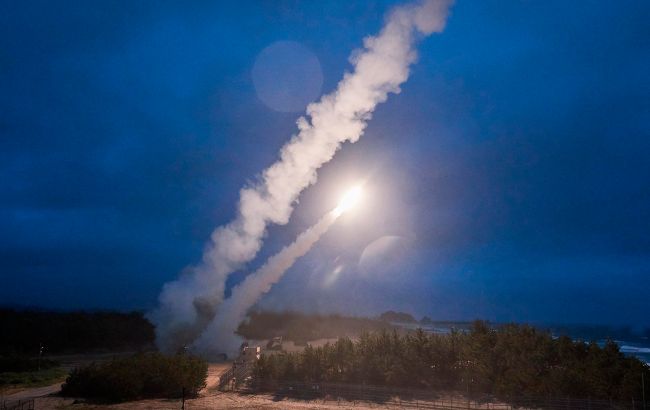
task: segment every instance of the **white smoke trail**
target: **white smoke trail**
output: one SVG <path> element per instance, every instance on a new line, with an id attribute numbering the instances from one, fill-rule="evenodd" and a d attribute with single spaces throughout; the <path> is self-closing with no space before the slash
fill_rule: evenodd
<path id="1" fill-rule="evenodd" d="M 231 296 L 221 304 L 214 318 L 193 346 L 198 351 L 207 356 L 223 353 L 235 354 L 242 341 L 235 333 L 239 325 L 244 319 L 249 308 L 253 306 L 261 296 L 269 291 L 273 284 L 277 283 L 288 269 L 293 265 L 298 258 L 304 256 L 337 219 L 340 214 L 336 210 L 328 213 L 314 225 L 299 235 L 293 243 L 285 247 L 278 253 L 268 259 L 266 263 L 255 272 L 247 276 L 241 284 L 233 288 Z"/>
<path id="2" fill-rule="evenodd" d="M 416 37 L 443 30 L 451 0 L 425 0 L 414 4 L 393 9 L 379 35 L 364 39 L 364 48 L 351 56 L 354 72 L 345 74 L 335 91 L 307 107 L 307 116 L 297 119 L 299 131 L 282 149 L 279 160 L 264 171 L 258 184 L 241 190 L 237 217 L 234 221 L 215 230 L 205 251 L 201 263 L 184 274 L 178 280 L 165 284 L 159 298 L 159 307 L 149 315 L 156 326 L 157 344 L 163 350 L 168 351 L 192 340 L 210 320 L 223 297 L 226 277 L 254 258 L 260 248 L 269 223 L 286 224 L 300 192 L 315 182 L 318 168 L 330 160 L 343 142 L 356 142 L 362 134 L 376 106 L 387 99 L 388 93 L 399 93 L 401 84 L 407 80 L 410 66 L 417 57 L 413 47 Z"/>

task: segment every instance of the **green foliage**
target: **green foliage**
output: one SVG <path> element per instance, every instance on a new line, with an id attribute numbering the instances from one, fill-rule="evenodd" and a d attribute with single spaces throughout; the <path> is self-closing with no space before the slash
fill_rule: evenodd
<path id="1" fill-rule="evenodd" d="M 567 337 L 553 338 L 550 334 L 525 325 L 506 325 L 494 330 L 482 322 L 476 321 L 469 332 L 460 333 L 455 331 L 448 335 L 428 334 L 420 330 L 404 335 L 395 332 L 383 331 L 363 334 L 355 341 L 345 338 L 318 348 L 308 346 L 301 353 L 264 355 L 256 364 L 253 374 L 255 379 L 270 384 L 285 380 L 312 382 L 331 382 L 458 390 L 474 395 L 491 394 L 504 398 L 517 396 L 570 397 L 622 400 L 639 399 L 641 395 L 640 375 L 649 368 L 637 359 L 623 355 L 615 343 L 609 342 L 602 348 L 593 343 L 574 342 Z"/>
<path id="2" fill-rule="evenodd" d="M 82 397 L 111 402 L 116 402 L 146 398 L 176 398 L 181 397 L 184 388 L 187 397 L 196 396 L 205 385 L 208 365 L 205 361 L 196 357 L 184 355 L 166 356 L 159 353 L 140 354 L 126 358 L 117 358 L 103 364 L 93 364 L 72 371 L 62 388 L 62 396 Z"/>
<path id="3" fill-rule="evenodd" d="M 93 350 L 121 350 L 146 348 L 153 345 L 154 337 L 154 330 L 152 324 L 145 319 L 142 313 L 136 312 L 129 313 L 107 312 L 52 312 L 36 310 L 24 310 L 0 309 L 0 328 L 6 336 L 0 339 L 0 354 L 21 353 L 37 355 L 42 342 L 46 353 L 75 352 L 83 352 Z"/>
<path id="4" fill-rule="evenodd" d="M 18 372 L 10 371 L 6 371 L 0 372 L 0 387 L 9 385 L 13 386 L 28 387 L 37 387 L 46 386 L 63 380 L 67 374 L 66 370 L 60 367 L 54 367 L 50 368 L 43 368 L 39 371 L 22 371 Z"/>

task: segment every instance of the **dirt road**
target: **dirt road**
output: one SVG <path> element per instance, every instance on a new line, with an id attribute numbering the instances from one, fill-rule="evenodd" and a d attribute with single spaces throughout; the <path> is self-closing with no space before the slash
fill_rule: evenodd
<path id="1" fill-rule="evenodd" d="M 278 399 L 271 395 L 241 395 L 237 393 L 224 393 L 220 392 L 185 401 L 185 409 L 190 410 L 238 409 L 303 410 L 312 410 L 317 409 L 328 410 L 352 408 L 359 410 L 400 408 L 393 403 L 392 405 L 365 402 L 331 401 L 324 402 L 320 400 L 309 401 L 288 399 Z M 74 400 L 57 397 L 44 397 L 35 400 L 35 409 L 40 410 L 45 409 L 54 410 L 181 410 L 181 400 L 148 400 L 136 401 L 112 405 L 96 405 L 81 403 L 72 404 Z"/>
<path id="2" fill-rule="evenodd" d="M 286 409 L 291 410 L 314 409 L 324 409 L 322 410 L 353 408 L 358 410 L 395 408 L 395 405 L 364 402 L 308 400 L 301 400 L 282 398 L 269 394 L 241 394 L 234 392 L 221 392 L 217 390 L 219 376 L 230 367 L 230 363 L 221 363 L 209 365 L 206 388 L 201 391 L 198 398 L 186 400 L 184 409 L 191 410 L 234 409 Z M 172 399 L 143 400 L 111 405 L 101 405 L 85 403 L 74 399 L 60 397 L 56 395 L 60 389 L 62 382 L 50 386 L 27 389 L 3 398 L 9 402 L 34 398 L 36 410 L 150 410 L 181 410 L 181 399 Z"/>
<path id="3" fill-rule="evenodd" d="M 0 399 L 10 403 L 34 399 L 36 409 L 45 409 L 66 408 L 64 407 L 71 404 L 76 400 L 55 396 L 60 392 L 63 382 L 59 382 L 48 386 L 32 388 L 26 388 L 15 393 L 3 395 Z M 126 403 L 116 407 L 112 406 L 91 406 L 80 404 L 79 407 L 76 403 L 74 408 L 87 409 L 104 409 L 124 409 L 128 408 L 143 409 L 179 409 L 178 400 L 147 400 L 143 401 Z M 215 363 L 209 365 L 208 374 L 206 381 L 206 387 L 201 393 L 202 398 L 213 396 L 217 390 L 220 375 L 230 367 L 232 363 Z M 92 357 L 78 355 L 78 356 L 59 357 L 63 367 L 70 369 L 87 364 L 93 361 L 100 361 L 109 359 L 115 355 L 104 355 Z M 218 404 L 218 407 L 209 407 L 212 408 L 221 408 Z"/>

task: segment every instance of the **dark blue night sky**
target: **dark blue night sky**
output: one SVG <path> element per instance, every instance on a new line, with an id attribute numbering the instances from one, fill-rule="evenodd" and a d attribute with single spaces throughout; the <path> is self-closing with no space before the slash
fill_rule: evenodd
<path id="1" fill-rule="evenodd" d="M 360 142 L 347 145 L 320 171 L 318 182 L 303 193 L 289 225 L 272 227 L 260 256 L 230 280 L 233 284 L 313 223 L 336 202 L 336 187 L 356 178 L 368 178 L 368 194 L 362 217 L 344 217 L 260 304 L 265 308 L 373 314 L 392 308 L 440 319 L 476 319 L 650 325 L 650 3 L 646 1 L 494 1 L 457 1 L 444 32 L 426 39 L 418 46 L 420 57 L 401 93 L 379 107 Z M 366 36 L 377 33 L 394 2 L 372 1 L 344 2 L 173 2 L 3 1 L 0 12 L 0 304 L 69 308 L 150 309 L 162 285 L 198 261 L 211 230 L 234 217 L 239 190 L 277 158 L 279 148 L 296 132 L 296 98 L 307 101 L 332 91 L 350 65 L 347 58 Z M 293 41 L 284 58 L 264 65 L 264 50 L 279 41 Z M 273 108 L 264 97 L 274 86 L 288 90 L 295 99 Z M 264 68 L 279 70 L 282 76 L 269 75 Z"/>

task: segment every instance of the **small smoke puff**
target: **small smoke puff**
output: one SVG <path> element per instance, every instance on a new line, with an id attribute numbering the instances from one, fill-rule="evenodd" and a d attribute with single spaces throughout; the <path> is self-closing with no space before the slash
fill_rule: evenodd
<path id="1" fill-rule="evenodd" d="M 419 32 L 425 35 L 429 35 L 435 32 L 442 32 L 445 27 L 450 7 L 453 3 L 453 0 L 427 0 L 420 6 L 419 6 L 414 14 L 414 22 Z"/>
<path id="2" fill-rule="evenodd" d="M 441 32 L 444 30 L 450 7 L 455 0 L 425 0 L 420 3 L 395 9 L 389 18 L 389 23 L 394 23 L 409 29 L 414 25 L 418 32 L 424 35 L 429 35 L 435 32 Z"/>

